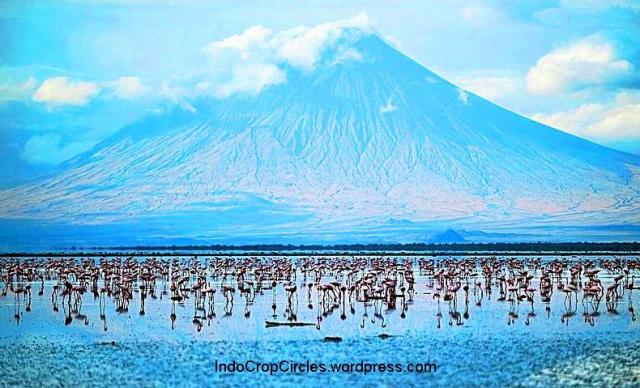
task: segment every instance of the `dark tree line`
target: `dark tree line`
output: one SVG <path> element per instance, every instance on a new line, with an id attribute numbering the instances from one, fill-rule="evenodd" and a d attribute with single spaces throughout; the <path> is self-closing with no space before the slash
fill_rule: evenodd
<path id="1" fill-rule="evenodd" d="M 513 243 L 499 242 L 497 243 L 420 243 L 398 244 L 358 244 L 308 245 L 261 244 L 243 245 L 186 245 L 114 247 L 109 249 L 115 250 L 148 251 L 248 251 L 264 252 L 301 251 L 400 251 L 411 252 L 426 251 L 449 252 L 572 252 L 640 252 L 640 242 L 563 242 L 559 243 L 545 242 L 531 242 Z"/>
<path id="2" fill-rule="evenodd" d="M 419 243 L 397 244 L 340 244 L 328 245 L 312 244 L 308 245 L 262 244 L 240 245 L 183 245 L 96 247 L 61 247 L 51 252 L 10 252 L 0 253 L 0 257 L 41 257 L 72 256 L 119 256 L 123 255 L 142 256 L 174 256 L 182 254 L 196 254 L 215 255 L 217 251 L 232 255 L 276 255 L 285 253 L 290 256 L 303 256 L 311 253 L 325 255 L 382 252 L 403 255 L 450 255 L 471 256 L 476 254 L 497 255 L 513 253 L 523 255 L 578 255 L 582 254 L 599 255 L 617 254 L 622 255 L 640 255 L 640 242 L 564 242 L 560 243 L 544 242 L 525 242 L 515 243 L 497 242 L 495 243 Z"/>

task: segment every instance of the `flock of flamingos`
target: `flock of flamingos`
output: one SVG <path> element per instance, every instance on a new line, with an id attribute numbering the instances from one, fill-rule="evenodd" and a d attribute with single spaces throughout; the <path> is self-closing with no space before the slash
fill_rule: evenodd
<path id="1" fill-rule="evenodd" d="M 344 320 L 356 314 L 356 305 L 362 314 L 359 324 L 364 327 L 366 321 L 379 322 L 385 328 L 385 316 L 395 311 L 404 319 L 414 301 L 434 304 L 437 328 L 441 327 L 443 318 L 450 326 L 459 326 L 469 319 L 469 307 L 481 309 L 484 303 L 502 303 L 508 306 L 507 324 L 514 324 L 522 314 L 526 325 L 535 316 L 537 303 L 549 317 L 554 297 L 558 306 L 563 306 L 561 321 L 567 324 L 572 317 L 581 314 L 586 324 L 593 325 L 601 313 L 618 315 L 621 301 L 632 320 L 636 319 L 632 297 L 634 290 L 640 289 L 634 279 L 640 272 L 640 259 L 615 257 L 596 259 L 568 257 L 545 260 L 538 258 L 495 257 L 447 258 L 376 256 L 294 257 L 251 257 L 130 257 L 0 258 L 0 300 L 13 301 L 14 319 L 18 323 L 31 312 L 32 296 L 36 292 L 42 300 L 49 300 L 55 312 L 64 311 L 65 325 L 77 321 L 89 324 L 89 317 L 82 312 L 83 301 L 92 298 L 98 300 L 103 328 L 107 330 L 107 308 L 124 315 L 131 309 L 144 316 L 146 298 L 160 299 L 171 306 L 170 320 L 173 329 L 177 317 L 175 305 L 192 306 L 193 324 L 197 331 L 220 315 L 232 316 L 234 304 L 240 304 L 244 317 L 249 318 L 256 298 L 271 300 L 272 315 L 266 317 L 266 327 L 319 326 L 333 314 Z M 298 319 L 298 305 L 318 312 L 315 321 L 307 322 Z"/>

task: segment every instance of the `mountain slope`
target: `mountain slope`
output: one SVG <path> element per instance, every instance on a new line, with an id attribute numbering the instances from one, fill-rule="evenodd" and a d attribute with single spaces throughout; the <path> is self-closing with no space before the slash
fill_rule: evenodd
<path id="1" fill-rule="evenodd" d="M 640 218 L 640 157 L 615 151 L 536 123 L 463 91 L 394 50 L 374 35 L 364 35 L 352 45 L 362 56 L 362 60 L 343 62 L 333 60 L 336 54 L 328 49 L 323 64 L 311 72 L 288 67 L 286 83 L 267 88 L 257 95 L 193 101 L 196 113 L 175 109 L 131 125 L 84 154 L 66 163 L 62 172 L 46 180 L 0 192 L 0 218 L 77 225 L 113 225 L 156 222 L 158 226 L 151 234 L 138 231 L 140 238 L 186 238 L 205 239 L 294 236 L 303 234 L 312 239 L 332 240 L 347 235 L 369 238 L 410 239 L 410 231 L 436 225 L 457 225 L 485 230 L 553 225 L 594 226 L 637 223 Z M 408 224 L 400 226 L 391 219 L 405 220 Z"/>

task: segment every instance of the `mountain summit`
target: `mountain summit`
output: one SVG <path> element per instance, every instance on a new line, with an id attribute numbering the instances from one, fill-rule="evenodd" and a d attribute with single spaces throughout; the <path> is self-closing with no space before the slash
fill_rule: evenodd
<path id="1" fill-rule="evenodd" d="M 496 233 L 515 231 L 535 239 L 565 239 L 606 238 L 613 224 L 626 230 L 640 221 L 640 158 L 592 143 L 519 116 L 455 86 L 395 50 L 373 33 L 358 32 L 356 38 L 339 36 L 310 69 L 280 64 L 287 77 L 254 93 L 204 97 L 190 101 L 189 110 L 174 108 L 132 124 L 90 150 L 66 163 L 59 173 L 39 182 L 0 191 L 0 216 L 4 241 L 22 235 L 52 244 L 89 244 L 259 242 L 419 241 L 425 230 L 445 230 L 450 227 Z"/>

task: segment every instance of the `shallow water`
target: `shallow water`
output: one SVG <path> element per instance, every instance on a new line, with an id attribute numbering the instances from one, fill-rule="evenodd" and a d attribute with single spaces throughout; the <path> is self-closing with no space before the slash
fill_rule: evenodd
<path id="1" fill-rule="evenodd" d="M 231 312 L 221 294 L 216 295 L 215 318 L 202 320 L 203 326 L 199 332 L 193 322 L 194 299 L 176 305 L 177 318 L 173 328 L 169 318 L 172 303 L 166 295 L 145 299 L 145 315 L 140 315 L 140 291 L 135 292 L 127 313 L 117 314 L 113 300 L 106 298 L 105 320 L 100 320 L 100 301 L 88 292 L 82 299 L 81 314 L 73 313 L 71 324 L 65 326 L 65 318 L 69 312 L 63 303 L 54 312 L 50 297 L 54 281 L 46 281 L 42 296 L 38 295 L 39 283 L 33 283 L 31 311 L 27 312 L 24 299 L 20 300 L 20 320 L 15 320 L 16 299 L 11 293 L 0 299 L 0 349 L 3 355 L 0 370 L 0 385 L 176 385 L 199 386 L 212 384 L 239 385 L 257 382 L 268 386 L 311 385 L 348 382 L 354 386 L 408 384 L 453 385 L 575 385 L 581 383 L 596 386 L 623 385 L 640 386 L 640 324 L 629 311 L 630 304 L 640 305 L 639 292 L 621 297 L 615 307 L 617 314 L 608 310 L 604 300 L 592 322 L 585 321 L 583 304 L 568 310 L 561 293 L 554 293 L 548 312 L 537 296 L 533 306 L 528 302 L 497 302 L 497 290 L 484 297 L 480 307 L 475 302 L 479 295 L 470 294 L 466 316 L 463 296 L 458 296 L 457 311 L 462 318 L 457 323 L 448 303 L 434 300 L 427 276 L 420 276 L 416 269 L 416 294 L 402 318 L 402 308 L 390 309 L 377 302 L 365 307 L 361 303 L 345 304 L 345 320 L 339 307 L 325 317 L 318 309 L 317 296 L 313 291 L 309 310 L 302 274 L 297 277 L 298 296 L 293 308 L 299 322 L 310 322 L 318 326 L 266 328 L 265 320 L 288 321 L 283 286 L 276 287 L 276 317 L 272 310 L 273 290 L 264 290 L 252 305 L 236 292 Z M 250 361 L 276 363 L 280 361 L 322 363 L 398 363 L 405 367 L 410 363 L 434 363 L 438 367 L 433 373 L 397 372 L 274 373 L 215 372 L 214 362 Z M 323 341 L 326 336 L 341 337 L 338 343 Z M 604 272 L 599 275 L 605 284 L 612 277 Z M 509 311 L 518 313 L 513 321 L 509 319 Z M 438 324 L 438 307 L 443 315 Z"/>

